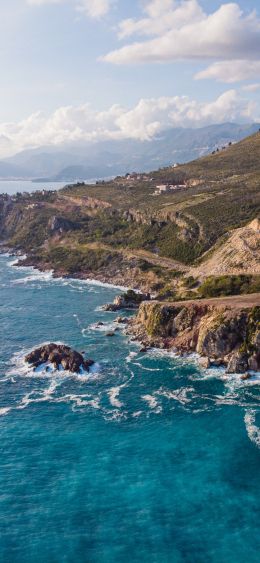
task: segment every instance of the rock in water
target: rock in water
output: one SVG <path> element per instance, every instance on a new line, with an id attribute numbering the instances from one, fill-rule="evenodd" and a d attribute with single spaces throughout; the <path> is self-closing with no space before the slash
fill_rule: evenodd
<path id="1" fill-rule="evenodd" d="M 83 355 L 68 346 L 61 344 L 50 343 L 42 346 L 32 351 L 25 357 L 25 361 L 36 368 L 47 362 L 51 363 L 55 369 L 59 369 L 61 367 L 65 370 L 75 373 L 80 373 L 81 369 L 87 370 L 95 363 L 89 359 L 84 359 Z"/>
<path id="2" fill-rule="evenodd" d="M 238 351 L 237 351 L 232 355 L 227 367 L 227 374 L 242 374 L 247 372 L 248 368 L 248 355 L 242 352 Z"/>

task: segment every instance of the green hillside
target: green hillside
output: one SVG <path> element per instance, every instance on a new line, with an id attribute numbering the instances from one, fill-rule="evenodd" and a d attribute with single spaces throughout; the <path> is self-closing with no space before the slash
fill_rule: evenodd
<path id="1" fill-rule="evenodd" d="M 129 185 L 123 179 L 101 185 L 85 187 L 81 186 L 67 189 L 66 193 L 81 197 L 87 196 L 99 198 L 106 201 L 119 211 L 124 211 L 130 208 L 140 211 L 146 218 L 155 217 L 159 220 L 171 216 L 173 223 L 175 214 L 190 227 L 193 244 L 196 248 L 190 254 L 192 259 L 201 254 L 216 242 L 218 238 L 231 229 L 244 225 L 256 216 L 260 209 L 260 132 L 246 139 L 215 154 L 175 168 L 168 168 L 151 173 L 145 179 Z M 163 248 L 163 254 L 180 259 L 180 253 L 175 244 L 176 225 L 153 229 L 158 242 Z M 155 186 L 164 182 L 175 183 L 196 183 L 196 186 L 182 189 L 178 191 L 154 197 Z M 140 237 L 146 245 L 148 234 L 140 229 Z M 151 228 L 149 234 L 153 237 Z M 137 232 L 134 238 L 138 238 Z M 165 238 L 169 244 L 165 244 Z"/>
<path id="2" fill-rule="evenodd" d="M 128 267 L 133 279 L 151 279 L 150 285 L 170 283 L 191 266 L 197 264 L 227 238 L 230 230 L 244 226 L 260 214 L 260 132 L 212 155 L 181 166 L 167 168 L 139 176 L 119 177 L 112 181 L 89 186 L 82 184 L 67 187 L 56 193 L 36 193 L 32 195 L 21 195 L 8 202 L 0 201 L 0 211 L 1 215 L 0 234 L 2 240 L 32 256 L 34 263 L 43 263 L 72 274 L 78 272 L 84 276 L 88 270 L 94 274 L 98 271 L 104 277 L 110 269 L 112 278 L 116 273 L 123 276 Z M 178 187 L 173 191 L 155 196 L 156 185 L 168 183 Z"/>

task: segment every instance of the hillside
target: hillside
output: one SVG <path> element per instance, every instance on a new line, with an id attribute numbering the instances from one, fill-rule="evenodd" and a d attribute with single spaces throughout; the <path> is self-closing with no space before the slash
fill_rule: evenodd
<path id="1" fill-rule="evenodd" d="M 226 274 L 232 275 L 243 274 L 256 274 L 260 275 L 260 219 L 256 219 L 244 227 L 233 230 L 227 238 L 226 242 L 223 241 L 221 245 L 217 244 L 215 251 L 211 251 L 208 259 L 205 255 L 203 262 L 196 267 L 191 268 L 190 272 L 193 276 L 201 278 L 212 275 L 216 276 Z"/>
<path id="2" fill-rule="evenodd" d="M 69 186 L 58 192 L 37 193 L 1 200 L 1 217 L 0 233 L 2 241 L 28 254 L 28 262 L 44 268 L 52 267 L 60 274 L 79 275 L 83 277 L 94 277 L 158 292 L 163 296 L 187 296 L 191 291 L 194 296 L 202 278 L 209 276 L 237 275 L 241 277 L 231 283 L 224 280 L 217 290 L 220 294 L 258 291 L 259 259 L 259 229 L 246 226 L 260 215 L 260 132 L 207 157 L 183 165 L 161 169 L 151 173 L 118 177 L 114 180 L 90 185 L 80 184 Z M 156 196 L 156 185 L 168 183 L 172 186 L 168 192 Z"/>

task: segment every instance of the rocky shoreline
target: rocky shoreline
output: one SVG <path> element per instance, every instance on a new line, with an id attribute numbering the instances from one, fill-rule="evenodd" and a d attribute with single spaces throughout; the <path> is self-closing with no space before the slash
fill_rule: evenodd
<path id="1" fill-rule="evenodd" d="M 126 332 L 133 339 L 139 342 L 143 352 L 152 347 L 173 351 L 181 355 L 195 353 L 200 354 L 200 363 L 203 368 L 208 368 L 212 366 L 224 366 L 228 373 L 237 373 L 249 378 L 248 371 L 260 371 L 260 296 L 255 304 L 247 303 L 247 296 L 241 296 L 242 303 L 237 304 L 236 297 L 230 299 L 229 304 L 225 299 L 185 301 L 177 303 L 173 302 L 168 303 L 159 301 L 151 300 L 150 295 L 132 290 L 128 290 L 124 294 L 116 297 L 113 303 L 104 306 L 104 310 L 115 312 L 126 309 L 138 311 L 136 316 L 128 320 Z M 120 277 L 120 284 L 108 277 L 81 275 L 68 276 L 65 272 L 55 271 L 52 276 L 95 281 L 113 286 L 127 285 L 126 281 Z M 28 266 L 36 268 L 41 271 L 50 271 L 50 267 L 43 264 L 34 265 L 29 257 L 28 259 L 17 262 L 17 266 Z M 8 249 L 3 250 L 7 252 L 19 258 L 19 255 Z"/>
<path id="2" fill-rule="evenodd" d="M 140 306 L 137 316 L 129 321 L 127 332 L 132 338 L 140 343 L 144 351 L 151 347 L 159 348 L 173 351 L 181 355 L 197 352 L 200 356 L 200 363 L 202 367 L 207 368 L 214 366 L 224 366 L 228 374 L 241 374 L 243 378 L 250 377 L 249 372 L 255 372 L 260 371 L 260 306 L 231 306 L 220 301 L 219 305 L 202 302 L 165 303 L 157 302 L 143 302 Z"/>
<path id="3" fill-rule="evenodd" d="M 17 256 L 17 267 L 31 267 L 43 272 L 52 272 L 54 278 L 65 278 L 76 279 L 84 281 L 91 281 L 115 287 L 124 291 L 132 290 L 136 292 L 144 293 L 148 293 L 150 287 L 148 283 L 135 283 L 134 278 L 129 278 L 129 272 L 119 271 L 113 273 L 113 278 L 108 271 L 105 273 L 89 271 L 71 273 L 62 268 L 58 268 L 53 264 L 47 263 L 43 261 L 37 261 L 31 256 L 27 256 L 24 259 L 24 254 L 17 253 L 11 249 L 2 250 L 2 252 L 10 253 L 11 256 Z"/>

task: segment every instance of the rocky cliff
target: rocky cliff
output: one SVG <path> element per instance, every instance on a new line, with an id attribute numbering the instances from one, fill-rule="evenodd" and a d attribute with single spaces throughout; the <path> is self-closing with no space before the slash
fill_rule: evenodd
<path id="1" fill-rule="evenodd" d="M 212 365 L 225 365 L 228 373 L 245 373 L 249 370 L 260 371 L 260 305 L 252 306 L 246 299 L 244 303 L 233 298 L 229 300 L 214 300 L 177 303 L 143 302 L 140 306 L 138 314 L 129 326 L 129 332 L 145 346 L 152 346 L 176 350 L 181 353 L 187 353 L 196 352 L 202 356 L 205 367 Z"/>

